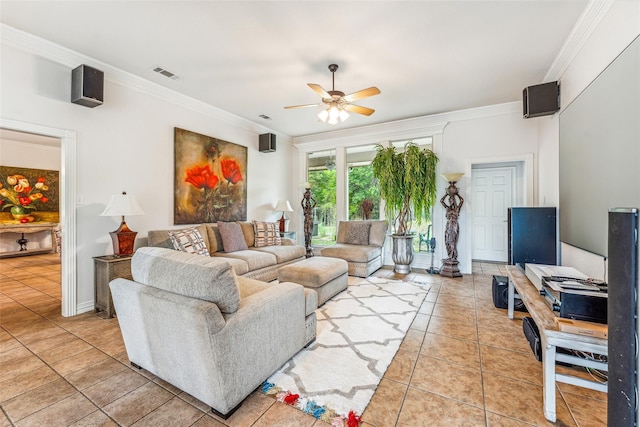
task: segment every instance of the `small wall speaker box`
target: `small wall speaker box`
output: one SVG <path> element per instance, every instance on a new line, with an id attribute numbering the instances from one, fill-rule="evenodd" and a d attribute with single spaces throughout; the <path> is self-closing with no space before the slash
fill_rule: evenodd
<path id="1" fill-rule="evenodd" d="M 71 102 L 91 108 L 98 106 L 103 104 L 104 78 L 104 72 L 86 65 L 80 65 L 72 71 L 72 85 Z"/>
<path id="2" fill-rule="evenodd" d="M 276 135 L 271 133 L 268 133 L 259 135 L 259 152 L 276 152 Z"/>
<path id="3" fill-rule="evenodd" d="M 558 81 L 546 83 L 527 87 L 523 90 L 523 118 L 531 118 L 555 114 L 560 108 L 560 85 Z"/>

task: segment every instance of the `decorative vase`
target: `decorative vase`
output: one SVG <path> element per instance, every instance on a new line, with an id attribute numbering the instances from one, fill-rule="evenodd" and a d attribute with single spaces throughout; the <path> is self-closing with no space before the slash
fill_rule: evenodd
<path id="1" fill-rule="evenodd" d="M 30 215 L 30 213 L 28 209 L 22 206 L 12 206 L 10 210 L 11 214 L 12 215 L 14 219 L 19 220 Z"/>
<path id="2" fill-rule="evenodd" d="M 394 272 L 401 274 L 407 274 L 411 272 L 411 264 L 413 260 L 413 241 L 414 235 L 397 235 L 391 234 L 393 244 L 392 249 L 392 259 L 394 262 Z"/>

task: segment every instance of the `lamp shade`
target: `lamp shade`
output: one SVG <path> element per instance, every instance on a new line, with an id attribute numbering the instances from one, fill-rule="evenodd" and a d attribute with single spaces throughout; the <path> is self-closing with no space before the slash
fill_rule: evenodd
<path id="1" fill-rule="evenodd" d="M 273 210 L 280 212 L 293 212 L 293 210 L 288 200 L 279 200 L 276 205 L 275 209 Z"/>
<path id="2" fill-rule="evenodd" d="M 120 195 L 112 195 L 109 203 L 105 209 L 99 216 L 120 216 L 143 215 L 144 213 L 134 196 L 125 194 L 126 192 Z"/>
<path id="3" fill-rule="evenodd" d="M 442 177 L 448 182 L 456 182 L 465 174 L 463 173 L 444 173 L 446 174 L 442 174 Z"/>

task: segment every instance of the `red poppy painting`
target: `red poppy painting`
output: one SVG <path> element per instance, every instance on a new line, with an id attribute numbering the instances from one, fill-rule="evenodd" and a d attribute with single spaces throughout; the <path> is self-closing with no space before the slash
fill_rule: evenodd
<path id="1" fill-rule="evenodd" d="M 187 224 L 210 223 L 218 221 L 245 221 L 247 216 L 246 188 L 247 184 L 247 148 L 239 145 L 175 127 L 174 141 L 175 147 L 174 195 L 174 224 Z"/>

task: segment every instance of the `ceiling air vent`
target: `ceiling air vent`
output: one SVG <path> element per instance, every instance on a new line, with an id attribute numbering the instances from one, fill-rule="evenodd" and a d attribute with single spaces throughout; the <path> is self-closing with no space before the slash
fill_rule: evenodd
<path id="1" fill-rule="evenodd" d="M 153 71 L 160 74 L 173 80 L 179 80 L 181 77 L 167 70 L 157 66 L 152 68 L 152 72 Z"/>
<path id="2" fill-rule="evenodd" d="M 268 116 L 263 114 L 260 114 L 259 117 L 265 120 L 271 120 L 271 117 Z"/>

